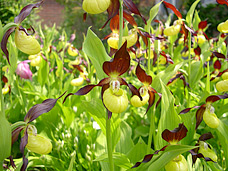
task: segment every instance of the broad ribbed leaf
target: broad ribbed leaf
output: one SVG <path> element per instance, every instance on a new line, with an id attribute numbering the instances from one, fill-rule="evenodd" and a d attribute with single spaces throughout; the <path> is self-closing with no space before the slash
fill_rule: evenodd
<path id="1" fill-rule="evenodd" d="M 197 5 L 200 1 L 201 0 L 198 0 L 194 2 L 190 8 L 190 9 L 187 14 L 186 19 L 187 22 L 189 27 L 191 27 L 193 16 L 193 15 L 195 11 L 195 9 Z"/>
<path id="2" fill-rule="evenodd" d="M 21 23 L 31 12 L 33 8 L 37 8 L 42 4 L 43 0 L 35 4 L 30 4 L 26 6 L 20 11 L 19 15 L 14 18 L 14 22 L 17 23 Z"/>

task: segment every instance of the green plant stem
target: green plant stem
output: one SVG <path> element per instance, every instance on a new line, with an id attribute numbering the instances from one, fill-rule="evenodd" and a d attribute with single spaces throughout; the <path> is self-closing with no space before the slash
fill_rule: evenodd
<path id="1" fill-rule="evenodd" d="M 191 73 L 191 33 L 189 34 L 188 45 L 189 54 L 188 59 L 188 80 L 190 83 Z M 188 89 L 188 97 L 187 106 L 190 107 L 191 95 L 190 96 L 191 91 L 192 90 Z"/>
<path id="2" fill-rule="evenodd" d="M 0 81 L 0 89 L 1 103 L 1 108 L 0 117 L 5 117 L 5 112 L 4 105 L 4 101 L 2 91 L 2 84 Z M 2 78 L 2 72 L 1 74 L 2 68 L 0 68 L 0 75 Z"/>
<path id="3" fill-rule="evenodd" d="M 207 67 L 207 73 L 206 86 L 206 90 L 209 94 L 210 92 L 210 73 L 209 62 L 208 60 Z"/>
<path id="4" fill-rule="evenodd" d="M 154 107 L 152 112 L 151 113 L 150 127 L 149 132 L 149 136 L 147 148 L 147 154 L 149 154 L 151 149 L 152 137 L 153 134 L 155 129 L 155 122 L 154 124 L 155 116 L 155 107 Z"/>
<path id="5" fill-rule="evenodd" d="M 151 45 L 150 38 L 148 38 L 148 66 L 147 70 L 148 68 L 147 72 L 149 75 L 150 71 L 151 59 Z"/>
<path id="6" fill-rule="evenodd" d="M 109 161 L 110 171 L 114 171 L 114 165 L 112 151 L 112 142 L 111 127 L 111 119 L 108 118 L 108 114 L 106 114 L 106 137 L 107 145 L 108 155 Z"/>
<path id="7" fill-rule="evenodd" d="M 122 45 L 123 30 L 123 0 L 119 0 L 120 4 L 119 13 L 119 38 L 118 47 L 119 49 Z"/>
<path id="8" fill-rule="evenodd" d="M 3 161 L 0 161 L 0 171 L 3 171 Z"/>

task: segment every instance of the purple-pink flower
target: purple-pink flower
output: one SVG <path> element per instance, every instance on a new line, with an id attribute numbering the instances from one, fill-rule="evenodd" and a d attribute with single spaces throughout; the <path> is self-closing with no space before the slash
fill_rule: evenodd
<path id="1" fill-rule="evenodd" d="M 28 62 L 31 62 L 28 60 L 24 60 L 26 61 L 23 61 L 19 63 L 17 68 L 16 70 L 16 74 L 20 76 L 21 78 L 28 79 L 32 80 L 32 73 L 29 67 Z"/>

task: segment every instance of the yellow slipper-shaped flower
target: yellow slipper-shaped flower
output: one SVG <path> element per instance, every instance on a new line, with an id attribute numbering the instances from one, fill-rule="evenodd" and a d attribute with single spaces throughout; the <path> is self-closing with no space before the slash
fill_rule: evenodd
<path id="1" fill-rule="evenodd" d="M 26 148 L 33 152 L 37 153 L 38 154 L 42 154 L 42 155 L 50 153 L 52 150 L 52 144 L 50 140 L 40 135 L 39 134 L 35 135 L 32 133 L 28 133 L 28 144 L 27 142 Z"/>
<path id="2" fill-rule="evenodd" d="M 19 29 L 16 29 L 15 36 L 15 43 L 18 49 L 23 52 L 30 55 L 34 55 L 39 53 L 40 51 L 40 45 L 38 41 L 32 36 L 28 36 L 24 31 L 20 31 Z"/>
<path id="3" fill-rule="evenodd" d="M 211 110 L 206 109 L 203 115 L 203 119 L 206 124 L 211 128 L 217 128 L 219 125 L 220 121 L 217 117 L 217 115 L 213 112 L 209 111 Z"/>
<path id="4" fill-rule="evenodd" d="M 82 6 L 82 7 L 87 13 L 94 14 L 98 14 L 103 12 L 107 10 L 111 3 L 111 0 L 84 0 Z"/>
<path id="5" fill-rule="evenodd" d="M 106 107 L 110 112 L 115 113 L 121 113 L 126 110 L 126 109 L 128 105 L 128 98 L 125 91 L 123 89 L 119 89 L 118 91 L 114 93 L 111 88 L 106 89 L 103 95 L 103 102 Z"/>
<path id="6" fill-rule="evenodd" d="M 149 96 L 148 92 L 146 93 L 144 94 L 146 95 L 141 95 L 142 99 L 142 102 L 139 97 L 140 96 L 135 95 L 132 97 L 130 101 L 133 106 L 136 107 L 140 107 L 144 105 L 148 102 L 149 98 Z"/>
<path id="7" fill-rule="evenodd" d="M 165 167 L 166 171 L 188 171 L 188 165 L 186 160 L 183 155 L 179 155 L 176 157 L 168 163 Z"/>
<path id="8" fill-rule="evenodd" d="M 226 21 L 219 24 L 217 28 L 219 32 L 224 33 L 228 33 L 228 20 L 226 20 Z"/>
<path id="9" fill-rule="evenodd" d="M 72 80 L 71 81 L 71 85 L 74 86 L 81 86 L 83 84 L 84 80 L 84 78 L 83 77 L 79 77 L 77 78 L 76 78 Z"/>
<path id="10" fill-rule="evenodd" d="M 207 144 L 208 143 L 206 143 L 202 141 L 199 142 L 200 145 L 198 153 L 204 154 L 202 155 L 205 157 L 207 157 L 211 159 L 215 162 L 217 162 L 217 156 L 213 150 L 214 149 L 209 148 Z"/>

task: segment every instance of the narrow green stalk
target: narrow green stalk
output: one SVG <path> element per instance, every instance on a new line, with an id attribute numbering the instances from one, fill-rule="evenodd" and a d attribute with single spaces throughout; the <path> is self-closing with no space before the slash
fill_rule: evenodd
<path id="1" fill-rule="evenodd" d="M 110 171 L 114 171 L 114 165 L 112 151 L 112 142 L 111 127 L 111 119 L 108 118 L 108 114 L 106 114 L 106 136 L 107 146 L 108 154 L 110 169 Z"/>
<path id="2" fill-rule="evenodd" d="M 0 161 L 0 171 L 3 171 L 3 161 Z"/>
<path id="3" fill-rule="evenodd" d="M 207 73 L 206 86 L 206 90 L 209 94 L 210 92 L 210 73 L 209 62 L 208 60 L 207 67 Z"/>
<path id="4" fill-rule="evenodd" d="M 123 0 L 119 0 L 120 4 L 119 13 L 119 40 L 118 47 L 119 49 L 122 45 L 123 30 Z"/>
<path id="5" fill-rule="evenodd" d="M 188 80 L 190 83 L 191 71 L 191 32 L 189 35 L 188 44 L 188 49 L 189 47 L 188 51 L 189 49 L 188 63 Z M 191 94 L 191 90 L 189 88 L 188 90 L 188 99 L 187 104 L 188 108 L 190 105 L 191 97 L 190 92 Z"/>
<path id="6" fill-rule="evenodd" d="M 150 38 L 148 38 L 148 66 L 147 70 L 148 68 L 147 73 L 150 74 L 151 58 L 151 45 Z"/>
<path id="7" fill-rule="evenodd" d="M 153 134 L 155 129 L 155 122 L 154 124 L 155 116 L 155 108 L 154 106 L 153 111 L 151 111 L 151 118 L 150 123 L 149 136 L 147 148 L 147 154 L 149 154 L 151 149 L 152 137 Z"/>
<path id="8" fill-rule="evenodd" d="M 2 85 L 0 82 L 0 89 L 1 103 L 1 108 L 0 117 L 5 117 L 5 112 L 4 105 L 4 101 L 2 91 Z M 2 72 L 1 74 L 2 69 L 0 67 L 0 75 L 2 78 Z"/>

